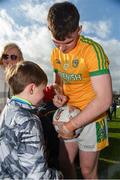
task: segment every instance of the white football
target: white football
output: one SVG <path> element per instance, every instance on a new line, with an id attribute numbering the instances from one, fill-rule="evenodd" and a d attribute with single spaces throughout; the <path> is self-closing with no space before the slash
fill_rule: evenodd
<path id="1" fill-rule="evenodd" d="M 53 121 L 56 121 L 67 122 L 73 118 L 80 113 L 80 109 L 77 108 L 72 106 L 64 105 L 66 106 L 63 106 L 57 109 L 53 117 Z M 75 131 L 76 135 L 79 135 L 82 130 L 82 128 L 80 128 Z M 58 131 L 58 128 L 55 124 L 54 128 L 55 126 L 56 131 Z"/>

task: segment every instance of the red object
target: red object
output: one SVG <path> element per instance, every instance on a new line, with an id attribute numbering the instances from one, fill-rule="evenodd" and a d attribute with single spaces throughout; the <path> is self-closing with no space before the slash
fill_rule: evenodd
<path id="1" fill-rule="evenodd" d="M 54 97 L 55 93 L 53 86 L 54 85 L 49 85 L 49 87 L 48 85 L 44 91 L 44 99 L 43 97 L 44 102 L 47 102 L 52 101 L 53 97 Z"/>

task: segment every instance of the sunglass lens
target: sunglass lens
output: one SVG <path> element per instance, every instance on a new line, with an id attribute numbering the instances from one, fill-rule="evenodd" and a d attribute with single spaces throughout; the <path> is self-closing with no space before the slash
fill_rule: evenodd
<path id="1" fill-rule="evenodd" d="M 11 59 L 14 60 L 18 59 L 17 58 L 17 56 L 15 55 L 11 55 Z"/>
<path id="2" fill-rule="evenodd" d="M 2 59 L 7 60 L 9 56 L 7 54 L 3 54 L 2 57 Z"/>

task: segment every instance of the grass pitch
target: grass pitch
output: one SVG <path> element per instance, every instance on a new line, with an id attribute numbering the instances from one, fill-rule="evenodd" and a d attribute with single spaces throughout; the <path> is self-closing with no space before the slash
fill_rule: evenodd
<path id="1" fill-rule="evenodd" d="M 115 119 L 113 114 L 112 120 L 108 122 L 109 138 L 109 146 L 101 152 L 99 160 L 99 170 L 100 178 L 103 179 L 120 179 L 120 108 L 117 108 L 116 118 Z"/>

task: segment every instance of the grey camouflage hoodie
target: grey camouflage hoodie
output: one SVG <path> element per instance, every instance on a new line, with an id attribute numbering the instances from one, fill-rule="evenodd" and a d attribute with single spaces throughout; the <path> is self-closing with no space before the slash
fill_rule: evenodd
<path id="1" fill-rule="evenodd" d="M 36 180 L 41 179 L 57 179 L 61 178 L 61 174 L 59 171 L 52 169 L 48 168 L 47 162 L 46 161 L 45 152 L 44 139 L 42 126 L 39 117 L 34 114 L 33 111 L 36 108 L 23 101 L 18 101 L 15 99 L 11 98 L 11 100 L 9 100 L 0 116 L 0 179 L 8 178 L 11 179 L 32 179 Z"/>

